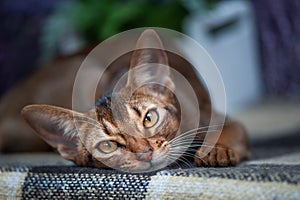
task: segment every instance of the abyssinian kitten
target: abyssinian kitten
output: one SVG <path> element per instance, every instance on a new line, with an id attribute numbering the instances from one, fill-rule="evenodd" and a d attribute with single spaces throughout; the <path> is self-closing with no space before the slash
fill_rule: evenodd
<path id="1" fill-rule="evenodd" d="M 155 30 L 148 29 L 143 32 L 136 43 L 136 50 L 130 54 L 130 62 L 127 66 L 115 64 L 116 68 L 108 72 L 115 75 L 107 75 L 104 82 L 99 81 L 102 89 L 101 97 L 92 109 L 83 113 L 60 107 L 49 105 L 38 104 L 25 106 L 22 111 L 22 116 L 41 138 L 54 148 L 66 159 L 73 161 L 80 166 L 89 166 L 101 168 L 112 168 L 129 171 L 149 171 L 159 169 L 175 162 L 181 161 L 185 163 L 192 159 L 196 166 L 232 166 L 247 158 L 248 148 L 246 132 L 239 123 L 226 119 L 220 136 L 213 132 L 207 132 L 211 116 L 214 111 L 211 107 L 209 96 L 199 80 L 193 67 L 171 53 L 163 50 L 163 44 Z M 187 100 L 186 105 L 195 110 L 199 109 L 201 114 L 198 128 L 190 131 L 180 127 L 181 118 L 185 117 L 187 121 L 195 117 L 188 113 L 183 113 L 182 104 L 178 102 L 175 91 L 178 87 L 178 83 L 172 79 L 171 68 L 173 68 L 186 77 L 192 86 L 199 103 L 198 108 L 193 108 Z M 126 82 L 122 88 L 116 92 L 108 91 L 115 82 L 115 77 L 120 77 L 124 72 L 129 70 Z M 150 70 L 139 70 L 141 66 L 149 66 Z M 143 48 L 150 42 L 155 48 Z M 153 63 L 160 64 L 165 67 L 158 67 L 152 66 Z M 148 79 L 155 81 L 152 85 L 147 83 Z M 204 143 L 204 137 L 210 135 Z M 180 148 L 184 146 L 190 148 Z"/>

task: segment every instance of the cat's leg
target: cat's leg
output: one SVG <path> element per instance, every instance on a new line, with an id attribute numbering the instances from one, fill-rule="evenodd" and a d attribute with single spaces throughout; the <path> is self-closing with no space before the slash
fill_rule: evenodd
<path id="1" fill-rule="evenodd" d="M 218 135 L 210 134 L 209 135 L 204 145 L 198 148 L 195 155 L 195 162 L 197 166 L 219 166 L 223 167 L 228 166 L 233 166 L 244 160 L 248 158 L 249 154 L 248 140 L 245 129 L 238 122 L 227 121 L 224 126 L 220 136 L 219 137 L 216 144 L 212 147 L 211 145 Z"/>

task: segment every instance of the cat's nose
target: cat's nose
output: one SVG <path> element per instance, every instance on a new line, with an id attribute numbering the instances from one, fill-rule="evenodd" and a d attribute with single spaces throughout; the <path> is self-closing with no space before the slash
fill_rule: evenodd
<path id="1" fill-rule="evenodd" d="M 143 161 L 147 162 L 151 161 L 152 157 L 152 153 L 154 151 L 149 147 L 147 147 L 143 152 L 137 153 L 137 159 Z"/>

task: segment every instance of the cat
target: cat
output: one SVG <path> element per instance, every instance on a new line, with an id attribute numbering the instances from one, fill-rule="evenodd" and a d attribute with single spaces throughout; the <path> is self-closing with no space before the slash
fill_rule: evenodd
<path id="1" fill-rule="evenodd" d="M 197 167 L 206 166 L 218 167 L 233 166 L 246 159 L 249 153 L 247 135 L 242 125 L 227 118 L 225 122 L 220 136 L 213 132 L 207 133 L 212 113 L 215 113 L 211 107 L 209 96 L 205 88 L 201 83 L 193 67 L 182 58 L 164 50 L 160 37 L 153 29 L 147 29 L 140 36 L 136 43 L 136 49 L 124 57 L 129 57 L 129 64 L 124 66 L 124 62 L 112 64 L 111 68 L 99 84 L 102 89 L 99 95 L 100 97 L 93 108 L 84 113 L 61 107 L 51 105 L 39 104 L 28 105 L 22 109 L 21 113 L 25 120 L 43 140 L 58 151 L 63 158 L 73 161 L 76 165 L 103 168 L 111 168 L 128 171 L 147 171 L 156 170 L 181 161 L 185 163 L 191 159 Z M 201 114 L 199 125 L 196 130 L 188 130 L 188 125 L 180 129 L 181 118 L 194 119 L 190 112 L 180 113 L 186 111 L 180 106 L 189 106 L 193 110 L 198 109 L 190 106 L 187 98 L 185 105 L 180 104 L 175 94 L 179 84 L 172 79 L 171 68 L 175 69 L 188 79 L 194 90 L 198 101 Z M 118 91 L 111 91 L 113 85 L 117 82 L 114 79 L 123 75 L 124 70 L 129 72 L 126 81 Z M 156 48 L 143 48 L 149 43 Z M 153 63 L 159 64 L 164 67 L 152 67 Z M 154 80 L 154 84 L 149 84 L 148 79 Z M 145 70 L 140 66 L 148 66 L 149 70 Z M 186 140 L 189 136 L 194 136 L 191 141 Z M 204 144 L 204 137 L 210 134 Z M 216 140 L 216 144 L 212 144 Z"/>

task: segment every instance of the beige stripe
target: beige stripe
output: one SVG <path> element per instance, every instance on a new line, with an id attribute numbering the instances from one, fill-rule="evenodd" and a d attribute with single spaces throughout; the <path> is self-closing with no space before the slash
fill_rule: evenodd
<path id="1" fill-rule="evenodd" d="M 0 199 L 21 199 L 22 195 L 22 186 L 24 182 L 26 175 L 27 177 L 27 172 L 0 172 Z"/>
<path id="2" fill-rule="evenodd" d="M 230 179 L 214 178 L 188 177 L 164 176 L 153 176 L 151 180 L 148 188 L 147 199 L 220 199 L 224 200 L 229 199 L 300 199 L 300 185 L 294 185 L 285 183 L 271 182 L 258 182 L 235 180 Z"/>

